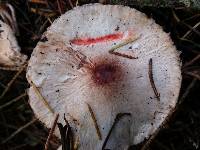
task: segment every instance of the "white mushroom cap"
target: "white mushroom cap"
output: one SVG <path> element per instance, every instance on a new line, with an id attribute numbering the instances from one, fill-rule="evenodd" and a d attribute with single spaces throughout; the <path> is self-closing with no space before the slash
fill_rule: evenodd
<path id="1" fill-rule="evenodd" d="M 33 82 L 38 88 L 41 94 L 47 101 L 50 106 L 55 112 L 60 114 L 59 122 L 64 123 L 63 117 L 64 113 L 72 129 L 76 139 L 79 139 L 79 150 L 100 150 L 117 114 L 120 113 L 130 113 L 131 115 L 122 118 L 116 125 L 110 136 L 105 148 L 110 149 L 119 150 L 126 149 L 131 145 L 140 143 L 154 133 L 161 125 L 168 115 L 175 107 L 179 93 L 181 82 L 181 76 L 179 54 L 176 49 L 168 34 L 163 31 L 161 27 L 154 22 L 154 20 L 148 18 L 142 13 L 132 8 L 120 6 L 93 4 L 74 8 L 73 10 L 67 12 L 54 22 L 44 35 L 43 41 L 39 42 L 34 50 L 28 65 L 27 76 L 29 83 Z M 29 90 L 29 94 L 30 104 L 36 116 L 50 129 L 54 116 L 47 108 L 36 93 L 32 85 Z M 131 43 L 125 44 L 115 51 L 139 58 L 131 59 L 109 53 L 110 49 L 132 37 L 136 39 Z M 154 83 L 160 96 L 159 101 L 156 96 L 149 78 L 149 61 L 152 57 L 153 63 L 153 68 L 152 70 Z M 90 105 L 95 115 L 96 120 L 102 136 L 102 140 L 99 140 L 94 124 L 94 122 L 86 104 Z M 54 133 L 60 138 L 58 130 Z"/>
<path id="2" fill-rule="evenodd" d="M 24 64 L 27 58 L 28 57 L 20 53 L 20 49 L 21 50 L 17 42 L 14 31 L 13 30 L 9 25 L 5 23 L 1 20 L 0 21 L 0 66 L 13 67 L 19 67 Z M 1 11 L 7 11 L 5 10 L 0 10 Z M 14 25 L 14 22 L 10 22 L 13 23 Z M 11 5 L 8 6 L 11 7 Z"/>

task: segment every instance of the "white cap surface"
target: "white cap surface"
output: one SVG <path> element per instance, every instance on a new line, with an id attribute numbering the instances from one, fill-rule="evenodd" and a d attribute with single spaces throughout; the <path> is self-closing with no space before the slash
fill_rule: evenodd
<path id="1" fill-rule="evenodd" d="M 118 150 L 126 149 L 131 145 L 140 143 L 154 133 L 159 127 L 176 105 L 181 83 L 181 76 L 179 54 L 176 49 L 168 34 L 163 31 L 161 27 L 154 22 L 154 20 L 148 18 L 142 13 L 132 8 L 120 6 L 93 4 L 74 8 L 73 10 L 67 12 L 59 18 L 51 25 L 43 36 L 43 40 L 38 43 L 32 54 L 27 71 L 27 78 L 29 82 L 33 82 L 38 88 L 51 107 L 55 112 L 60 114 L 59 121 L 64 124 L 63 115 L 65 114 L 68 121 L 73 130 L 76 139 L 79 139 L 79 150 L 100 150 L 117 114 L 120 113 L 129 113 L 132 115 L 121 118 L 115 127 L 110 136 L 105 148 L 109 149 Z M 93 86 L 93 81 L 82 64 L 81 59 L 92 64 L 98 63 L 99 58 L 106 60 L 110 63 L 116 61 L 122 67 L 123 73 L 123 79 L 115 80 L 119 84 L 112 83 L 112 89 L 107 89 L 100 86 Z M 54 117 L 39 98 L 32 86 L 29 88 L 29 94 L 30 104 L 36 116 L 49 128 Z M 130 38 L 136 38 L 136 40 L 117 49 L 118 52 L 136 57 L 138 59 L 131 59 L 111 54 L 107 51 L 117 45 L 123 42 Z M 152 70 L 154 83 L 160 96 L 160 100 L 157 99 L 149 79 L 149 61 L 152 57 L 153 63 L 153 69 Z M 99 140 L 91 115 L 86 104 L 90 105 L 95 115 L 96 120 L 102 136 L 102 140 Z M 60 138 L 58 130 L 54 133 Z"/>

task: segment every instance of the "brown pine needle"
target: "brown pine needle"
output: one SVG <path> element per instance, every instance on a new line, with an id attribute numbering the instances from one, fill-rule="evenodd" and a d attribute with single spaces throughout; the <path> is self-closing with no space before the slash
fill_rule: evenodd
<path id="1" fill-rule="evenodd" d="M 200 59 L 200 54 L 198 54 L 198 55 L 193 58 L 193 59 L 186 63 L 184 63 L 186 64 L 182 67 L 185 68 L 191 65 Z"/>
<path id="2" fill-rule="evenodd" d="M 35 117 L 34 119 L 23 126 L 18 129 L 7 138 L 3 141 L 0 143 L 3 144 L 7 142 L 13 138 L 23 130 L 29 126 L 37 121 L 37 120 Z"/>
<path id="3" fill-rule="evenodd" d="M 119 56 L 120 56 L 131 59 L 136 59 L 139 57 L 134 57 L 129 55 L 123 54 L 118 53 L 120 52 L 113 52 L 116 50 L 133 42 L 137 40 L 139 37 L 135 37 L 137 38 L 132 38 L 128 39 L 121 43 L 113 47 L 109 50 L 109 53 L 112 54 Z"/>
<path id="4" fill-rule="evenodd" d="M 158 100 L 160 101 L 160 94 L 158 92 L 153 79 L 153 74 L 152 67 L 153 69 L 152 62 L 152 58 L 150 58 L 149 63 L 149 77 L 151 85 L 153 89 L 155 95 Z"/>
<path id="5" fill-rule="evenodd" d="M 104 150 L 109 139 L 112 132 L 116 125 L 120 120 L 121 118 L 127 116 L 131 116 L 131 114 L 129 113 L 118 113 L 115 118 L 114 121 L 114 122 L 111 127 L 108 133 L 102 146 L 102 150 Z"/>
<path id="6" fill-rule="evenodd" d="M 183 25 L 188 28 L 199 36 L 200 36 L 200 32 L 193 27 L 184 22 L 181 21 L 175 12 L 176 11 L 172 11 L 172 14 L 175 20 L 182 25 Z M 182 39 L 186 39 L 184 38 L 179 38 Z M 185 35 L 184 34 L 184 36 L 185 36 Z M 187 36 L 187 35 L 186 34 L 186 36 Z"/>
<path id="7" fill-rule="evenodd" d="M 54 111 L 51 107 L 47 101 L 41 94 L 39 90 L 33 82 L 31 80 L 30 84 L 33 88 L 36 94 L 39 98 L 44 104 L 53 115 L 54 113 Z"/>
<path id="8" fill-rule="evenodd" d="M 101 139 L 102 141 L 102 136 L 100 130 L 98 126 L 97 121 L 95 117 L 94 113 L 90 105 L 87 103 L 88 109 L 92 118 L 92 120 L 93 120 L 96 131 L 100 141 Z"/>
<path id="9" fill-rule="evenodd" d="M 0 110 L 16 102 L 21 99 L 27 95 L 26 91 L 25 93 L 24 93 L 10 101 L 0 106 Z"/>
<path id="10" fill-rule="evenodd" d="M 192 31 L 193 28 L 194 29 L 195 29 L 200 25 L 200 21 L 192 27 L 192 29 L 190 29 L 190 30 L 185 33 L 182 37 L 183 38 L 187 38 L 185 37 L 189 36 Z"/>
<path id="11" fill-rule="evenodd" d="M 111 53 L 117 56 L 120 56 L 125 58 L 134 59 L 138 59 L 138 57 L 134 57 L 130 55 L 123 54 L 118 52 L 114 52 L 114 51 Z"/>
<path id="12" fill-rule="evenodd" d="M 3 92 L 2 93 L 0 97 L 0 99 L 2 99 L 8 91 L 14 82 L 17 78 L 23 71 L 27 65 L 26 63 L 25 65 L 20 68 L 20 69 L 14 76 L 7 85 Z"/>
<path id="13" fill-rule="evenodd" d="M 55 130 L 59 116 L 59 114 L 56 114 L 56 115 L 51 128 L 49 132 L 49 134 L 46 141 L 45 146 L 45 150 L 48 150 L 50 140 L 53 134 L 53 133 Z"/>
<path id="14" fill-rule="evenodd" d="M 200 82 L 200 74 L 198 74 L 195 72 L 188 72 L 184 73 L 195 78 L 199 80 Z"/>

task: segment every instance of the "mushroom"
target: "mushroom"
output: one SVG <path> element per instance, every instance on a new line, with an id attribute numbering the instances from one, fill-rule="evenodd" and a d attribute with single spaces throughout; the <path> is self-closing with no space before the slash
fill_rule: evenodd
<path id="1" fill-rule="evenodd" d="M 17 68 L 23 65 L 25 62 L 27 58 L 28 57 L 20 53 L 20 49 L 21 50 L 18 44 L 16 39 L 15 34 L 17 31 L 17 27 L 15 18 L 14 11 L 13 7 L 9 4 L 4 4 L 6 5 L 1 4 L 0 9 L 0 15 L 2 19 L 0 19 L 0 66 L 7 67 Z M 8 11 L 12 12 L 11 13 L 10 15 Z"/>
<path id="2" fill-rule="evenodd" d="M 44 34 L 42 39 L 37 45 L 33 52 L 28 65 L 27 74 L 27 78 L 31 86 L 28 93 L 30 101 L 29 102 L 35 114 L 44 125 L 49 128 L 54 117 L 57 112 L 60 116 L 58 121 L 64 124 L 64 114 L 72 130 L 74 137 L 74 143 L 78 143 L 80 150 L 92 150 L 109 149 L 118 150 L 127 149 L 130 145 L 134 145 L 142 142 L 147 139 L 156 132 L 169 115 L 174 109 L 178 98 L 181 82 L 181 76 L 179 54 L 170 38 L 169 34 L 165 33 L 162 28 L 144 14 L 132 8 L 115 5 L 90 4 L 75 8 L 67 12 L 55 21 Z M 59 129 L 55 129 L 55 135 L 60 137 Z"/>

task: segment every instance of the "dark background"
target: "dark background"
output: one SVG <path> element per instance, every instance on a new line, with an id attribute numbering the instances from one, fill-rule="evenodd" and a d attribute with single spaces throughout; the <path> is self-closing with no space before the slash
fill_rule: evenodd
<path id="1" fill-rule="evenodd" d="M 183 78 L 181 91 L 178 104 L 174 114 L 167 123 L 160 131 L 153 141 L 149 144 L 149 149 L 157 150 L 193 150 L 200 149 L 200 66 L 200 25 L 195 27 L 196 24 L 200 24 L 200 11 L 196 9 L 179 6 L 161 7 L 151 7 L 139 5 L 130 2 L 109 0 L 102 0 L 101 2 L 109 4 L 124 4 L 137 9 L 145 13 L 149 17 L 154 18 L 158 24 L 162 26 L 165 31 L 169 32 L 177 48 L 181 52 L 182 68 L 182 72 Z M 33 113 L 28 103 L 28 97 L 24 94 L 29 86 L 25 77 L 25 71 L 23 71 L 14 81 L 9 87 L 9 89 L 6 93 L 0 100 L 0 150 L 43 150 L 46 139 L 48 135 L 48 129 L 44 128 L 42 124 L 38 121 L 32 121 L 34 117 Z M 25 0 L 6 1 L 13 5 L 16 11 L 18 27 L 20 32 L 17 37 L 23 53 L 27 54 L 30 58 L 33 49 L 40 39 L 42 34 L 56 17 L 75 6 L 77 1 L 69 0 L 48 0 L 48 3 L 44 4 L 37 0 L 36 2 Z M 16 71 L 10 71 L 0 70 L 0 96 L 16 74 Z M 56 137 L 53 137 L 49 144 L 50 149 L 56 149 L 60 142 Z M 79 0 L 78 5 L 97 2 L 96 0 Z M 2 108 L 2 106 L 16 98 L 18 100 L 9 105 Z M 132 147 L 132 149 L 138 149 L 140 145 Z M 188 32 L 190 33 L 186 36 L 184 35 Z M 21 98 L 16 97 L 21 96 Z"/>

